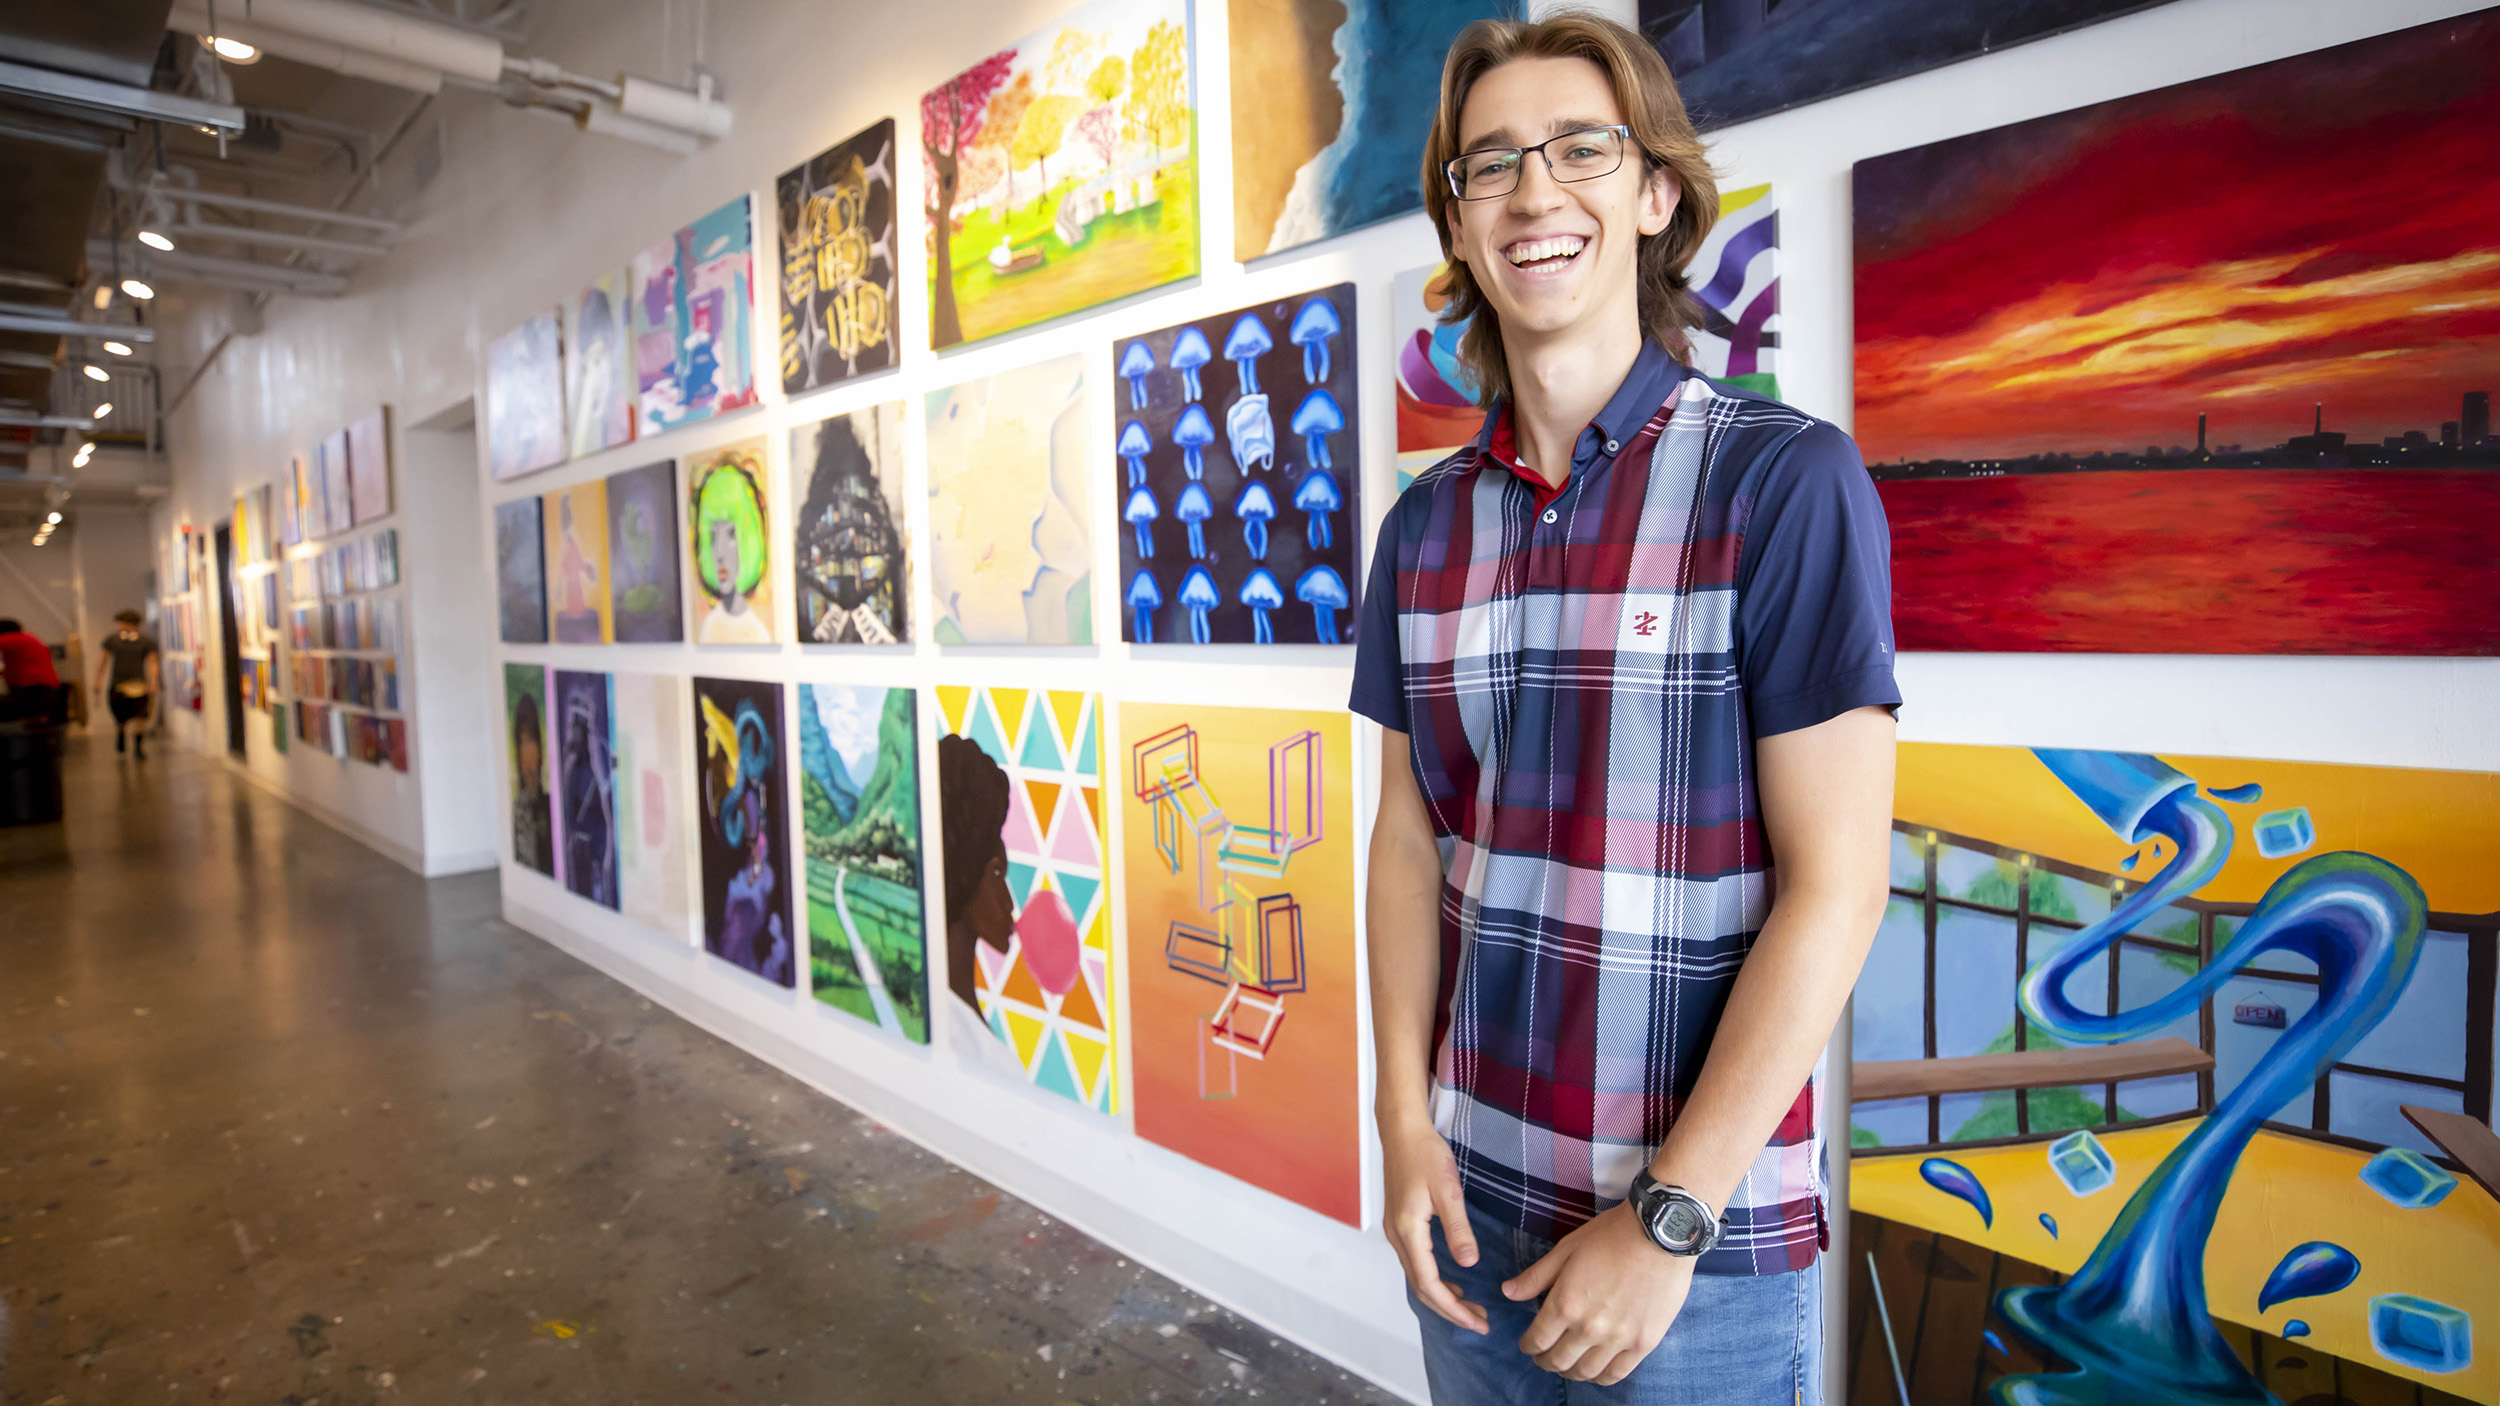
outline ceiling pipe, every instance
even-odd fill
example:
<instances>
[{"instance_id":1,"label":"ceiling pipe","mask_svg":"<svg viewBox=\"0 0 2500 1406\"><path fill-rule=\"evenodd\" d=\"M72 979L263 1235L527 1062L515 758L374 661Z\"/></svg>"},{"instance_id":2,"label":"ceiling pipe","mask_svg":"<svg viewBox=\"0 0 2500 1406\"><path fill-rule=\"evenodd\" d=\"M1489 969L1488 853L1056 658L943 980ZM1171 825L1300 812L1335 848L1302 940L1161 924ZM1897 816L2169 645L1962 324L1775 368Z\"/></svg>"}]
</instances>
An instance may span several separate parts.
<instances>
[{"instance_id":1,"label":"ceiling pipe","mask_svg":"<svg viewBox=\"0 0 2500 1406\"><path fill-rule=\"evenodd\" d=\"M233 195L173 184L147 184L131 181L114 171L108 174L114 189L142 197L158 193L180 205L203 205L290 217L318 223L336 224L396 235L402 228L401 222L379 217L347 213L248 196Z\"/></svg>"},{"instance_id":2,"label":"ceiling pipe","mask_svg":"<svg viewBox=\"0 0 2500 1406\"><path fill-rule=\"evenodd\" d=\"M0 427L13 427L74 430L91 433L97 422L91 418L61 415L30 415L14 411L0 410Z\"/></svg>"},{"instance_id":3,"label":"ceiling pipe","mask_svg":"<svg viewBox=\"0 0 2500 1406\"><path fill-rule=\"evenodd\" d=\"M186 221L171 226L166 232L175 237L220 240L247 245L281 248L354 257L370 257L389 253L387 246L351 242L246 226Z\"/></svg>"},{"instance_id":4,"label":"ceiling pipe","mask_svg":"<svg viewBox=\"0 0 2500 1406\"><path fill-rule=\"evenodd\" d=\"M225 38L249 44L277 57L404 89L429 94L439 92L443 82L442 71L327 40L294 33L227 15L213 21L205 9L179 3L168 16L168 27L184 34Z\"/></svg>"},{"instance_id":5,"label":"ceiling pipe","mask_svg":"<svg viewBox=\"0 0 2500 1406\"><path fill-rule=\"evenodd\" d=\"M154 329L125 325L81 321L60 310L14 304L0 304L0 330L64 336L119 340L136 343L146 343L155 341Z\"/></svg>"},{"instance_id":6,"label":"ceiling pipe","mask_svg":"<svg viewBox=\"0 0 2500 1406\"><path fill-rule=\"evenodd\" d=\"M495 39L412 16L407 16L344 0L252 0L249 11L251 24L382 56L410 66L489 83L500 81L505 69L503 45Z\"/></svg>"},{"instance_id":7,"label":"ceiling pipe","mask_svg":"<svg viewBox=\"0 0 2500 1406\"><path fill-rule=\"evenodd\" d=\"M244 111L238 106L208 102L145 88L117 84L0 59L0 92L105 112L185 124L240 135L246 128Z\"/></svg>"},{"instance_id":8,"label":"ceiling pipe","mask_svg":"<svg viewBox=\"0 0 2500 1406\"><path fill-rule=\"evenodd\" d=\"M346 276L272 264L179 251L150 253L146 258L150 276L159 279L246 283L258 290L324 295L345 293L347 286ZM90 263L104 262L109 256L110 241L91 238L89 245Z\"/></svg>"},{"instance_id":9,"label":"ceiling pipe","mask_svg":"<svg viewBox=\"0 0 2500 1406\"><path fill-rule=\"evenodd\" d=\"M734 115L727 106L713 100L711 76L706 74L699 76L697 91L693 93L630 75L619 75L618 109L622 116L710 138L724 137L732 128Z\"/></svg>"}]
</instances>

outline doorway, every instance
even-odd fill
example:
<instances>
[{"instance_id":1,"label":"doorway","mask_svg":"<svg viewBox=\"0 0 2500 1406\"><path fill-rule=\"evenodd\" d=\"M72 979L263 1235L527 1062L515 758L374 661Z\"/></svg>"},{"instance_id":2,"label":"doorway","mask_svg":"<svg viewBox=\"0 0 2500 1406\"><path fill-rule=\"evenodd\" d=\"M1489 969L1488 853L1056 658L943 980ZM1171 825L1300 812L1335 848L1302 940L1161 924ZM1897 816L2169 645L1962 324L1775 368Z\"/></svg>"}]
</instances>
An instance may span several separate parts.
<instances>
[{"instance_id":1,"label":"doorway","mask_svg":"<svg viewBox=\"0 0 2500 1406\"><path fill-rule=\"evenodd\" d=\"M218 588L217 592L223 684L222 689L228 749L236 758L248 757L236 604L238 582L234 572L231 525L223 522L214 529Z\"/></svg>"}]
</instances>

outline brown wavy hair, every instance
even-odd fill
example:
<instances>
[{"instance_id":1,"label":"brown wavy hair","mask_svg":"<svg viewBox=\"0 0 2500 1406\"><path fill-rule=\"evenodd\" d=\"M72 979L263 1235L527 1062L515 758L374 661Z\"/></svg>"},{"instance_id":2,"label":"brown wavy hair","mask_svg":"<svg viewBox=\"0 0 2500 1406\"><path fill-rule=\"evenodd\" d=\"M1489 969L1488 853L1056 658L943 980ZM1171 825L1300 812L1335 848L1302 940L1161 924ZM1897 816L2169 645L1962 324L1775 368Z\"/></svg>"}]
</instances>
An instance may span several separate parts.
<instances>
[{"instance_id":1,"label":"brown wavy hair","mask_svg":"<svg viewBox=\"0 0 2500 1406\"><path fill-rule=\"evenodd\" d=\"M1692 354L1686 329L1703 325L1699 304L1690 287L1686 268L1717 220L1719 199L1715 173L1664 60L1637 32L1617 22L1586 12L1564 11L1539 21L1479 20L1462 31L1445 60L1438 105L1421 169L1424 199L1448 264L1450 298L1440 314L1442 322L1473 319L1459 346L1458 358L1489 398L1509 393L1510 384L1498 321L1470 268L1454 257L1451 215L1455 200L1443 171L1446 163L1460 155L1459 122L1466 100L1482 75L1512 61L1533 58L1578 58L1592 63L1606 75L1649 172L1669 171L1678 183L1681 197L1665 231L1640 237L1636 251L1638 316L1644 333L1682 361Z\"/></svg>"}]
</instances>

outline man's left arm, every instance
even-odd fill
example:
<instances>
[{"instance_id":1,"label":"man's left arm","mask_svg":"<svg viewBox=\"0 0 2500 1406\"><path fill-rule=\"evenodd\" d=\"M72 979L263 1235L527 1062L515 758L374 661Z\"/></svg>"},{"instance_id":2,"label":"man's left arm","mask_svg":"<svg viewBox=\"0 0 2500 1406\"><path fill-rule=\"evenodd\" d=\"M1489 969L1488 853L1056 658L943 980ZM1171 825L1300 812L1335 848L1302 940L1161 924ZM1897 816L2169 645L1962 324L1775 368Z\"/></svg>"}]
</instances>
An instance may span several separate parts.
<instances>
[{"instance_id":1,"label":"man's left arm","mask_svg":"<svg viewBox=\"0 0 2500 1406\"><path fill-rule=\"evenodd\" d=\"M1760 739L1756 746L1760 797L1777 886L1771 909L1738 976L1694 1089L1650 1166L1652 1176L1723 1210L1813 1073L1869 950L1886 902L1896 725L1886 707L1859 707L1814 725ZM1514 1301L1547 1296L1520 1347L1551 1371L1608 1385L1621 1380L1665 1337L1689 1290L1695 1259L1668 1255L1650 1242L1627 1203L1614 1207L1572 1234L1503 1289Z\"/></svg>"}]
</instances>

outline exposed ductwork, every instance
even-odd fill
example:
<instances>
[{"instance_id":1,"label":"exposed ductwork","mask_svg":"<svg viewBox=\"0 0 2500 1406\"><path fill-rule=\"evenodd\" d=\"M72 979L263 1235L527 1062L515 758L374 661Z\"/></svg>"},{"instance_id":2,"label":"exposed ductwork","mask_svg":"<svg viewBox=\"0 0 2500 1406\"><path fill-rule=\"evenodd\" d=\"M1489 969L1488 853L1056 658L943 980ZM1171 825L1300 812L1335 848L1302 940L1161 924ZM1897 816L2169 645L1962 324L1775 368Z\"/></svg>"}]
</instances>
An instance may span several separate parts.
<instances>
[{"instance_id":1,"label":"exposed ductwork","mask_svg":"<svg viewBox=\"0 0 2500 1406\"><path fill-rule=\"evenodd\" d=\"M731 130L734 114L714 94L707 75L693 92L625 74L613 82L572 74L549 60L507 54L500 40L483 34L343 0L251 0L247 18L211 13L200 0L179 0L168 26L187 34L235 39L297 62L424 93L436 93L445 82L503 91L509 81L533 88L517 106L550 107L570 114L579 129L684 153Z\"/></svg>"}]
</instances>

